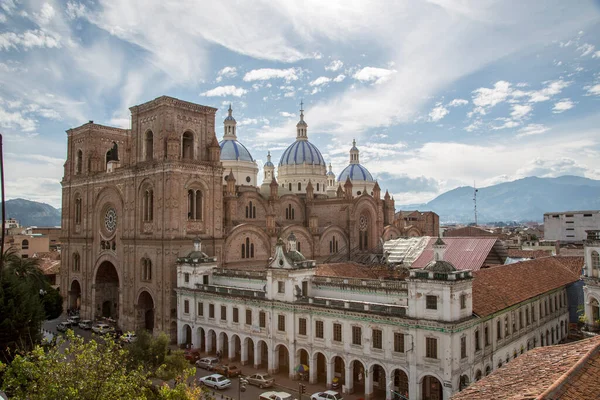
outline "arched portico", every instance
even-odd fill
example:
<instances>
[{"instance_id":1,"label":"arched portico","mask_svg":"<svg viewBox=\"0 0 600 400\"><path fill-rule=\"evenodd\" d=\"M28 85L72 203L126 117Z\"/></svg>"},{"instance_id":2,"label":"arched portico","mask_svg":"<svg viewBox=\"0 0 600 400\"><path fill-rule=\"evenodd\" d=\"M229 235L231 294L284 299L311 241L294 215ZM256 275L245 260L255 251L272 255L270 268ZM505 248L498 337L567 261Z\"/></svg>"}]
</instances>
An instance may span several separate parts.
<instances>
[{"instance_id":1,"label":"arched portico","mask_svg":"<svg viewBox=\"0 0 600 400\"><path fill-rule=\"evenodd\" d=\"M139 294L136 309L136 328L143 328L152 333L154 328L154 303L152 295L146 290L144 290Z\"/></svg>"},{"instance_id":2,"label":"arched portico","mask_svg":"<svg viewBox=\"0 0 600 400\"><path fill-rule=\"evenodd\" d=\"M403 396L410 399L408 374L403 370L398 368L391 371L390 381L391 383L391 390L389 393L388 399L393 398L392 393L393 392Z\"/></svg>"},{"instance_id":3,"label":"arched portico","mask_svg":"<svg viewBox=\"0 0 600 400\"><path fill-rule=\"evenodd\" d=\"M423 400L443 400L443 388L441 383L439 379L434 376L430 375L425 375L422 379L420 383L421 394L420 399Z\"/></svg>"},{"instance_id":4,"label":"arched portico","mask_svg":"<svg viewBox=\"0 0 600 400\"><path fill-rule=\"evenodd\" d=\"M367 398L386 399L388 390L388 381L386 372L383 366L379 364L375 363L370 366L365 374L365 394Z\"/></svg>"},{"instance_id":5,"label":"arched portico","mask_svg":"<svg viewBox=\"0 0 600 400\"><path fill-rule=\"evenodd\" d=\"M95 289L93 293L95 306L96 304L95 317L109 317L118 320L121 312L119 305L120 305L121 292L119 275L115 266L110 260L104 260L97 268L94 281L94 285Z\"/></svg>"},{"instance_id":6,"label":"arched portico","mask_svg":"<svg viewBox=\"0 0 600 400\"><path fill-rule=\"evenodd\" d=\"M194 347L195 347L201 352L205 352L206 350L206 333L204 329L205 328L199 327L196 330L196 338L194 341Z\"/></svg>"},{"instance_id":7,"label":"arched portico","mask_svg":"<svg viewBox=\"0 0 600 400\"><path fill-rule=\"evenodd\" d=\"M180 336L177 342L181 345L185 345L186 347L191 346L192 342L192 328L187 324L183 324L180 331Z\"/></svg>"},{"instance_id":8,"label":"arched portico","mask_svg":"<svg viewBox=\"0 0 600 400\"><path fill-rule=\"evenodd\" d=\"M271 368L274 372L283 373L281 374L290 375L293 367L290 366L290 354L288 349L284 344L279 344L275 346L273 364Z\"/></svg>"},{"instance_id":9,"label":"arched portico","mask_svg":"<svg viewBox=\"0 0 600 400\"><path fill-rule=\"evenodd\" d=\"M81 303L81 288L80 284L78 280L73 280L70 287L69 293L69 299L68 308L71 309L77 309L80 307Z\"/></svg>"}]
</instances>

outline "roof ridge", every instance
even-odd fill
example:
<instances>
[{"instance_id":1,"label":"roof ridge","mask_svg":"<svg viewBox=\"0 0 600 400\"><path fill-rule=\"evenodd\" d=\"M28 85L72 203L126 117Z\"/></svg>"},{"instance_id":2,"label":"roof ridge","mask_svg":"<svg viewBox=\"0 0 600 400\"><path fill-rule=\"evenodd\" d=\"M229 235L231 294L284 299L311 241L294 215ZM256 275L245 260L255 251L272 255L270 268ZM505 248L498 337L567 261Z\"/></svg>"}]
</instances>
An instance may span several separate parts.
<instances>
[{"instance_id":1,"label":"roof ridge","mask_svg":"<svg viewBox=\"0 0 600 400\"><path fill-rule=\"evenodd\" d=\"M560 390L569 379L573 375L580 372L581 369L586 365L588 360L593 356L598 354L600 351L600 340L593 338L592 340L597 340L597 343L582 357L568 370L563 374L549 387L539 396L536 398L540 399L553 398L551 394L556 394L557 391Z\"/></svg>"}]
</instances>

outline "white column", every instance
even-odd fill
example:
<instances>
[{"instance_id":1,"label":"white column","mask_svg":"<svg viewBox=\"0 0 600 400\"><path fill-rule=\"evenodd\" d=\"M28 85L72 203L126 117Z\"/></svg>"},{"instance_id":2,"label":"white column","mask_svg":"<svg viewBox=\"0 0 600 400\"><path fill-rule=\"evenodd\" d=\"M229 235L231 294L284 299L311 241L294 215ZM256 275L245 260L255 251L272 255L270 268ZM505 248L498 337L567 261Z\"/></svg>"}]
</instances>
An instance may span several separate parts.
<instances>
[{"instance_id":1,"label":"white column","mask_svg":"<svg viewBox=\"0 0 600 400\"><path fill-rule=\"evenodd\" d=\"M268 352L268 372L272 374L277 373L279 368L279 351L275 352L274 350Z\"/></svg>"},{"instance_id":2,"label":"white column","mask_svg":"<svg viewBox=\"0 0 600 400\"><path fill-rule=\"evenodd\" d=\"M295 371L295 367L297 366L296 359L296 352L294 348L293 350L292 350L288 352L289 356L289 377L290 379L294 379L296 374Z\"/></svg>"},{"instance_id":3,"label":"white column","mask_svg":"<svg viewBox=\"0 0 600 400\"><path fill-rule=\"evenodd\" d=\"M241 340L241 360L240 360L242 365L247 365L248 363L248 352L247 339L243 339L245 340Z\"/></svg>"},{"instance_id":4,"label":"white column","mask_svg":"<svg viewBox=\"0 0 600 400\"><path fill-rule=\"evenodd\" d=\"M213 348L214 344L212 339L213 337L211 333L210 332L212 331L207 331L206 334L205 338L206 342L206 351L207 353L214 350ZM179 326L178 329L178 336L180 335L179 330Z\"/></svg>"},{"instance_id":5,"label":"white column","mask_svg":"<svg viewBox=\"0 0 600 400\"><path fill-rule=\"evenodd\" d=\"M394 385L394 370L391 370L386 377L385 387L386 393L386 400L392 400L392 390L396 391L396 389Z\"/></svg>"},{"instance_id":6,"label":"white column","mask_svg":"<svg viewBox=\"0 0 600 400\"><path fill-rule=\"evenodd\" d=\"M353 364L348 364L350 365L346 365L345 372L345 382L344 384L346 388L346 393L350 394L354 392L353 386L354 382L353 381Z\"/></svg>"},{"instance_id":7,"label":"white column","mask_svg":"<svg viewBox=\"0 0 600 400\"><path fill-rule=\"evenodd\" d=\"M221 357L224 357L226 355L222 354L223 346L223 337L220 333L218 334L217 335L217 344L216 351L221 352Z\"/></svg>"},{"instance_id":8,"label":"white column","mask_svg":"<svg viewBox=\"0 0 600 400\"><path fill-rule=\"evenodd\" d=\"M310 355L309 358L309 383L313 384L317 383L317 356L315 355Z\"/></svg>"},{"instance_id":9,"label":"white column","mask_svg":"<svg viewBox=\"0 0 600 400\"><path fill-rule=\"evenodd\" d=\"M228 350L228 355L229 361L233 361L235 357L235 349L236 351L235 344L235 336L233 335L231 335L230 339L229 337Z\"/></svg>"},{"instance_id":10,"label":"white column","mask_svg":"<svg viewBox=\"0 0 600 400\"><path fill-rule=\"evenodd\" d=\"M370 400L373 396L373 371L371 368L370 372L367 368L365 371L364 377L365 381L365 398Z\"/></svg>"},{"instance_id":11,"label":"white column","mask_svg":"<svg viewBox=\"0 0 600 400\"><path fill-rule=\"evenodd\" d=\"M333 360L330 360L330 361L326 363L327 375L326 386L327 388L331 388L333 376L334 368Z\"/></svg>"},{"instance_id":12,"label":"white column","mask_svg":"<svg viewBox=\"0 0 600 400\"><path fill-rule=\"evenodd\" d=\"M257 369L258 369L262 361L261 356L262 358L262 356L259 345L260 341L256 341L254 344L254 368Z\"/></svg>"}]
</instances>

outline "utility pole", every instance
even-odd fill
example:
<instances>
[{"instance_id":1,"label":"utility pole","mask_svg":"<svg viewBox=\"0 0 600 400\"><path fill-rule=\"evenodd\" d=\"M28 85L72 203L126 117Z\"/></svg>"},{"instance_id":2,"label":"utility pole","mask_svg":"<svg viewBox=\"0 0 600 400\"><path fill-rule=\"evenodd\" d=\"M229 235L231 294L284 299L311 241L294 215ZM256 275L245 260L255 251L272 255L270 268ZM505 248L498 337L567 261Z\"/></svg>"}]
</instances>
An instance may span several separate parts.
<instances>
[{"instance_id":1,"label":"utility pole","mask_svg":"<svg viewBox=\"0 0 600 400\"><path fill-rule=\"evenodd\" d=\"M476 188L475 181L474 183L474 193L473 197L474 205L474 212L475 226L478 226L477 206L477 195L478 189Z\"/></svg>"},{"instance_id":2,"label":"utility pole","mask_svg":"<svg viewBox=\"0 0 600 400\"><path fill-rule=\"evenodd\" d=\"M3 270L4 264L4 251L5 229L5 221L6 217L5 208L5 190L4 177L3 154L3 137L0 133L0 175L1 197L1 203L2 201L1 210L2 217L1 228L2 226L0 249L0 272L4 271Z\"/></svg>"}]
</instances>

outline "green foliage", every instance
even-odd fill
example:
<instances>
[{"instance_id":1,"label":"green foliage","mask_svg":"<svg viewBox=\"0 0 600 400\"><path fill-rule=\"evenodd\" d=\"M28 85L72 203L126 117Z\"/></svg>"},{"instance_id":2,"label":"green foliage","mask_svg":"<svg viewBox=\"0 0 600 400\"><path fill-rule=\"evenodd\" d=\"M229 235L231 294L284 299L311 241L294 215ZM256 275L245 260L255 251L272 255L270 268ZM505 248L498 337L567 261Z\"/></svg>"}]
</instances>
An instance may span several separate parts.
<instances>
[{"instance_id":1,"label":"green foliage","mask_svg":"<svg viewBox=\"0 0 600 400\"><path fill-rule=\"evenodd\" d=\"M62 312L63 302L63 298L59 291L55 289L48 285L45 290L46 293L42 296L42 303L45 311L46 317L49 320L58 318Z\"/></svg>"},{"instance_id":2,"label":"green foliage","mask_svg":"<svg viewBox=\"0 0 600 400\"><path fill-rule=\"evenodd\" d=\"M7 368L0 363L0 372L5 368L3 388L11 399L43 400L48 399L75 400L115 400L119 399L144 400L188 400L206 398L201 389L193 383L186 383L194 372L193 367L183 371L173 388L166 384L157 388L149 381L149 374L140 365L136 368L127 368L129 356L128 350L115 343L110 337L103 338L102 342L91 341L85 342L83 338L74 335L72 331L68 331L65 339L60 339L56 346L51 346L46 350L39 346L26 355L18 355Z\"/></svg>"},{"instance_id":3,"label":"green foliage","mask_svg":"<svg viewBox=\"0 0 600 400\"><path fill-rule=\"evenodd\" d=\"M172 351L169 348L169 339L167 335L161 332L158 336L154 337L144 329L136 332L137 337L136 341L128 345L128 349L130 356L129 365L131 368L144 367L151 375L164 380L168 380L180 375L190 366L188 362L184 357L182 350Z\"/></svg>"}]
</instances>

